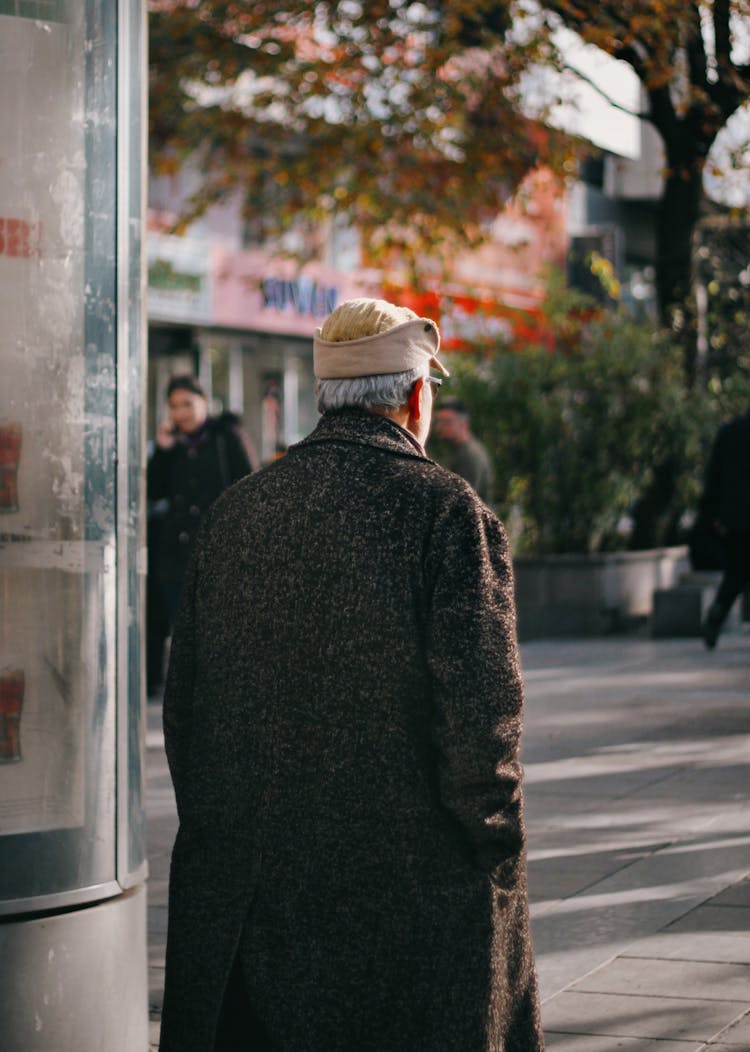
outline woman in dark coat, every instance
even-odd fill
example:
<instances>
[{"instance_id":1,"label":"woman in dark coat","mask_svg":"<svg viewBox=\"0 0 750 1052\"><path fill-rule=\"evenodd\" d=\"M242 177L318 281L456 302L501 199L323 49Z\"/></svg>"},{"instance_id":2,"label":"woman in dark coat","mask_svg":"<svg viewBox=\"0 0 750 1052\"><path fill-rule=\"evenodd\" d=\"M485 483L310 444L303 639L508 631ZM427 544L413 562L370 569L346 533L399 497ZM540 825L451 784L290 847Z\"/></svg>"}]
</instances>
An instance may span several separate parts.
<instances>
[{"instance_id":1,"label":"woman in dark coat","mask_svg":"<svg viewBox=\"0 0 750 1052\"><path fill-rule=\"evenodd\" d=\"M432 397L423 372L410 382L409 406L390 415L353 407L325 412L316 430L279 460L227 492L209 512L194 552L173 643L164 707L165 739L180 821L172 862L161 1052L538 1052L543 1046L528 917L519 747L523 695L516 640L511 562L503 527L466 482L427 459L422 445ZM432 342L438 330L421 318L417 328Z\"/></svg>"},{"instance_id":2,"label":"woman in dark coat","mask_svg":"<svg viewBox=\"0 0 750 1052\"><path fill-rule=\"evenodd\" d=\"M149 565L149 573L155 574L168 624L173 624L190 553L202 516L225 488L256 469L252 450L235 414L226 413L219 417L208 417L206 395L194 376L174 376L167 387L168 418L158 429L155 451L148 464L147 477L148 500L150 504L165 502L164 514L159 519L153 566Z\"/></svg>"}]
</instances>

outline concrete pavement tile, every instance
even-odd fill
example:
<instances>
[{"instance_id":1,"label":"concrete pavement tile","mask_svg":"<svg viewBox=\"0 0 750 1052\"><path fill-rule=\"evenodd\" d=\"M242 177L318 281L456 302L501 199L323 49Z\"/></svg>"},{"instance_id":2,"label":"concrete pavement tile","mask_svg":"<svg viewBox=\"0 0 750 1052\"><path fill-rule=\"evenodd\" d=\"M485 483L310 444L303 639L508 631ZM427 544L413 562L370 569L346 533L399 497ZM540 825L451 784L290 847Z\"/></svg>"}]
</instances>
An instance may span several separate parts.
<instances>
[{"instance_id":1,"label":"concrete pavement tile","mask_svg":"<svg viewBox=\"0 0 750 1052\"><path fill-rule=\"evenodd\" d=\"M735 1018L746 1007L746 1003L667 997L632 996L572 991L561 993L542 1007L542 1019L545 1031L555 1032L580 1033L583 1029L588 1034L704 1042L708 1041Z\"/></svg>"},{"instance_id":2,"label":"concrete pavement tile","mask_svg":"<svg viewBox=\"0 0 750 1052\"><path fill-rule=\"evenodd\" d=\"M163 961L159 964L153 964L149 963L148 973L149 975L149 988L153 990L161 990L164 982L164 964Z\"/></svg>"},{"instance_id":3,"label":"concrete pavement tile","mask_svg":"<svg viewBox=\"0 0 750 1052\"><path fill-rule=\"evenodd\" d=\"M730 1048L734 1052L741 1048L746 1052L750 1047L750 1012L747 1012L743 1017L735 1022L719 1035L717 1039L717 1045L710 1045L711 1050L722 1048Z\"/></svg>"},{"instance_id":4,"label":"concrete pavement tile","mask_svg":"<svg viewBox=\"0 0 750 1052\"><path fill-rule=\"evenodd\" d=\"M692 901L642 898L624 902L619 896L597 896L591 893L564 900L543 912L532 914L532 933L542 998L549 998L576 980L611 960L626 949L638 938L659 930L703 899L704 894Z\"/></svg>"},{"instance_id":5,"label":"concrete pavement tile","mask_svg":"<svg viewBox=\"0 0 750 1052\"><path fill-rule=\"evenodd\" d=\"M563 855L541 852L538 858L535 851L528 861L529 892L532 901L556 897L567 898L612 875L624 866L630 865L642 855L636 850L617 850Z\"/></svg>"},{"instance_id":6,"label":"concrete pavement tile","mask_svg":"<svg viewBox=\"0 0 750 1052\"><path fill-rule=\"evenodd\" d=\"M150 877L148 881L148 893L149 905L163 905L167 903L168 897L168 879L155 877Z\"/></svg>"},{"instance_id":7,"label":"concrete pavement tile","mask_svg":"<svg viewBox=\"0 0 750 1052\"><path fill-rule=\"evenodd\" d=\"M165 904L160 906L148 906L148 927L150 932L155 934L162 935L167 932L168 910Z\"/></svg>"},{"instance_id":8,"label":"concrete pavement tile","mask_svg":"<svg viewBox=\"0 0 750 1052\"><path fill-rule=\"evenodd\" d=\"M639 897L650 898L656 895L675 899L702 896L703 900L720 892L746 870L748 854L747 836L742 836L732 843L731 838L710 838L685 840L674 848L657 851L619 871L597 885L596 894L617 896L621 894L632 900Z\"/></svg>"},{"instance_id":9,"label":"concrete pavement tile","mask_svg":"<svg viewBox=\"0 0 750 1052\"><path fill-rule=\"evenodd\" d=\"M750 965L699 961L638 959L620 957L575 983L571 989L575 991L670 998L678 992L680 998L707 1001L746 1001L750 990Z\"/></svg>"},{"instance_id":10,"label":"concrete pavement tile","mask_svg":"<svg viewBox=\"0 0 750 1052\"><path fill-rule=\"evenodd\" d=\"M740 907L750 907L750 875L744 879L744 880L725 890L713 899L711 905L725 907L735 906Z\"/></svg>"},{"instance_id":11,"label":"concrete pavement tile","mask_svg":"<svg viewBox=\"0 0 750 1052\"><path fill-rule=\"evenodd\" d=\"M655 1042L653 1038L640 1038L579 1034L570 1034L555 1032L545 1032L545 1045L548 1050L553 1049L557 1052L626 1052L699 1052L703 1047L703 1042L660 1040Z\"/></svg>"},{"instance_id":12,"label":"concrete pavement tile","mask_svg":"<svg viewBox=\"0 0 750 1052\"><path fill-rule=\"evenodd\" d=\"M162 986L157 985L149 986L149 1013L151 1018L158 1018L161 1012L163 1001L163 975L161 978ZM159 980L159 977L149 973L149 979Z\"/></svg>"},{"instance_id":13,"label":"concrete pavement tile","mask_svg":"<svg viewBox=\"0 0 750 1052\"><path fill-rule=\"evenodd\" d=\"M731 836L747 838L747 801L735 802L727 798L711 801L701 799L699 790L694 792L684 789L682 797L678 791L672 796L662 796L658 798L636 794L603 804L600 814L609 816L612 834L642 836L647 833L654 842L689 838Z\"/></svg>"},{"instance_id":14,"label":"concrete pavement tile","mask_svg":"<svg viewBox=\"0 0 750 1052\"><path fill-rule=\"evenodd\" d=\"M750 965L750 940L746 934L720 934L713 932L686 932L672 933L672 925L666 931L638 940L619 956L636 958L673 959L701 962L727 962Z\"/></svg>"},{"instance_id":15,"label":"concrete pavement tile","mask_svg":"<svg viewBox=\"0 0 750 1052\"><path fill-rule=\"evenodd\" d=\"M686 770L676 771L673 776L633 790L632 795L637 798L639 794L648 794L649 798L657 799L665 797L680 799L691 797L704 803L727 800L746 801L750 796L747 775L747 765L750 760L750 743L743 743L742 756L732 763L727 757L713 758L715 762L710 766L693 766Z\"/></svg>"},{"instance_id":16,"label":"concrete pavement tile","mask_svg":"<svg viewBox=\"0 0 750 1052\"><path fill-rule=\"evenodd\" d=\"M684 766L665 766L659 757L645 755L640 763L631 758L627 767L615 757L605 757L599 753L594 757L572 757L559 764L525 765L526 784L533 794L554 799L564 794L574 797L583 796L600 805L605 799L614 799L634 793L645 792L674 778L681 773Z\"/></svg>"},{"instance_id":17,"label":"concrete pavement tile","mask_svg":"<svg viewBox=\"0 0 750 1052\"><path fill-rule=\"evenodd\" d=\"M556 828L558 824L565 820L570 821L572 816L595 812L601 807L601 800L594 797L542 790L536 786L525 788L525 811L528 824L537 824L541 827L548 822L551 828Z\"/></svg>"},{"instance_id":18,"label":"concrete pavement tile","mask_svg":"<svg viewBox=\"0 0 750 1052\"><path fill-rule=\"evenodd\" d=\"M715 905L723 892L704 904L686 914L670 926L667 933L717 932L750 934L750 909L742 906L719 906Z\"/></svg>"},{"instance_id":19,"label":"concrete pavement tile","mask_svg":"<svg viewBox=\"0 0 750 1052\"><path fill-rule=\"evenodd\" d=\"M542 915L534 932L537 943L549 949L591 948L599 946L609 951L606 960L629 947L636 939L659 931L701 902L706 895L699 893L671 898L666 895L657 897L649 893L654 889L633 889L631 894L605 892L605 880L587 892L562 900L552 909Z\"/></svg>"}]
</instances>

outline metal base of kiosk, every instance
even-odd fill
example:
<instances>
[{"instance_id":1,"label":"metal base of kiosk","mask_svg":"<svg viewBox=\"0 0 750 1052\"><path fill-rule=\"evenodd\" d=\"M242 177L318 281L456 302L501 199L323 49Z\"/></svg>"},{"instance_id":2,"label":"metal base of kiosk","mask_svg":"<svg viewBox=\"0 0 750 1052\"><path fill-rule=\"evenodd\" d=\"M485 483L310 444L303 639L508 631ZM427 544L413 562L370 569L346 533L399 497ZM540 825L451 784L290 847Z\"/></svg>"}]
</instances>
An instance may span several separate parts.
<instances>
[{"instance_id":1,"label":"metal base of kiosk","mask_svg":"<svg viewBox=\"0 0 750 1052\"><path fill-rule=\"evenodd\" d=\"M93 906L33 918L5 919L0 925L0 959L2 963L3 989L0 1001L0 1042L3 1052L146 1052L148 1046L147 914L145 885L140 886Z\"/></svg>"}]
</instances>

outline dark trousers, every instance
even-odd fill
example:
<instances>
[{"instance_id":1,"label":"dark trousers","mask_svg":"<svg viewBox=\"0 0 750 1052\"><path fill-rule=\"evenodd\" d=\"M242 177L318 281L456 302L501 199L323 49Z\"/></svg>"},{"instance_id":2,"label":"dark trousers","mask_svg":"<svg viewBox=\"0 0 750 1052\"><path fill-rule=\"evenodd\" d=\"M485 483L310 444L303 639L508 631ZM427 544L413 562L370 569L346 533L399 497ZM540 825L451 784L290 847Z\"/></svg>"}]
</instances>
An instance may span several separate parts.
<instances>
[{"instance_id":1,"label":"dark trousers","mask_svg":"<svg viewBox=\"0 0 750 1052\"><path fill-rule=\"evenodd\" d=\"M750 585L750 530L729 530L725 538L726 561L723 576L712 605L719 623L724 621L737 597Z\"/></svg>"}]
</instances>

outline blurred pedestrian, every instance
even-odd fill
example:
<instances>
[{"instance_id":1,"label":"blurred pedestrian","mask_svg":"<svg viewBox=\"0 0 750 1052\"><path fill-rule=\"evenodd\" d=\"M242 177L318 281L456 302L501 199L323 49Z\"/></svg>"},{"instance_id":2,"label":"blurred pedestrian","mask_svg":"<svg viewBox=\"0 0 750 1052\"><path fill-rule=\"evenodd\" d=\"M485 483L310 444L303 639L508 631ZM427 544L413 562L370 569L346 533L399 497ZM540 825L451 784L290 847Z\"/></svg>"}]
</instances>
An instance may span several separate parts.
<instances>
[{"instance_id":1,"label":"blurred pedestrian","mask_svg":"<svg viewBox=\"0 0 750 1052\"><path fill-rule=\"evenodd\" d=\"M434 388L440 380L439 334L435 323L382 300L344 302L328 318L313 343L320 422L312 434L222 497L208 514L195 547L173 641L164 704L165 742L181 820L172 860L161 1052L213 1052L248 1049L282 1052L538 1052L543 1046L528 916L519 746L523 694L516 638L511 559L502 525L465 482L425 457Z\"/></svg>"},{"instance_id":2,"label":"blurred pedestrian","mask_svg":"<svg viewBox=\"0 0 750 1052\"><path fill-rule=\"evenodd\" d=\"M171 629L168 619L161 586L156 573L158 563L159 531L162 519L166 510L166 501L147 501L147 529L146 533L148 568L145 599L145 636L147 697L155 696L163 689L164 670L169 636Z\"/></svg>"},{"instance_id":3,"label":"blurred pedestrian","mask_svg":"<svg viewBox=\"0 0 750 1052\"><path fill-rule=\"evenodd\" d=\"M155 542L151 548L149 574L155 573L167 625L173 625L190 552L202 517L217 497L229 486L256 468L252 450L235 414L225 413L217 417L209 417L206 396L198 380L191 375L177 375L169 381L166 394L168 414L158 429L155 449L148 463L147 478L148 500L152 505L162 501L162 512L155 529Z\"/></svg>"},{"instance_id":4,"label":"blurred pedestrian","mask_svg":"<svg viewBox=\"0 0 750 1052\"><path fill-rule=\"evenodd\" d=\"M470 484L485 503L490 504L493 498L493 469L490 456L483 444L471 433L469 413L464 403L459 398L449 397L440 399L436 406L435 415L435 433L441 445L439 454L437 458L444 467L458 474Z\"/></svg>"},{"instance_id":5,"label":"blurred pedestrian","mask_svg":"<svg viewBox=\"0 0 750 1052\"><path fill-rule=\"evenodd\" d=\"M723 577L703 624L702 631L706 648L715 648L723 624L734 602L750 584L750 410L719 428L709 459L701 510L713 524L724 543L725 555Z\"/></svg>"}]
</instances>

